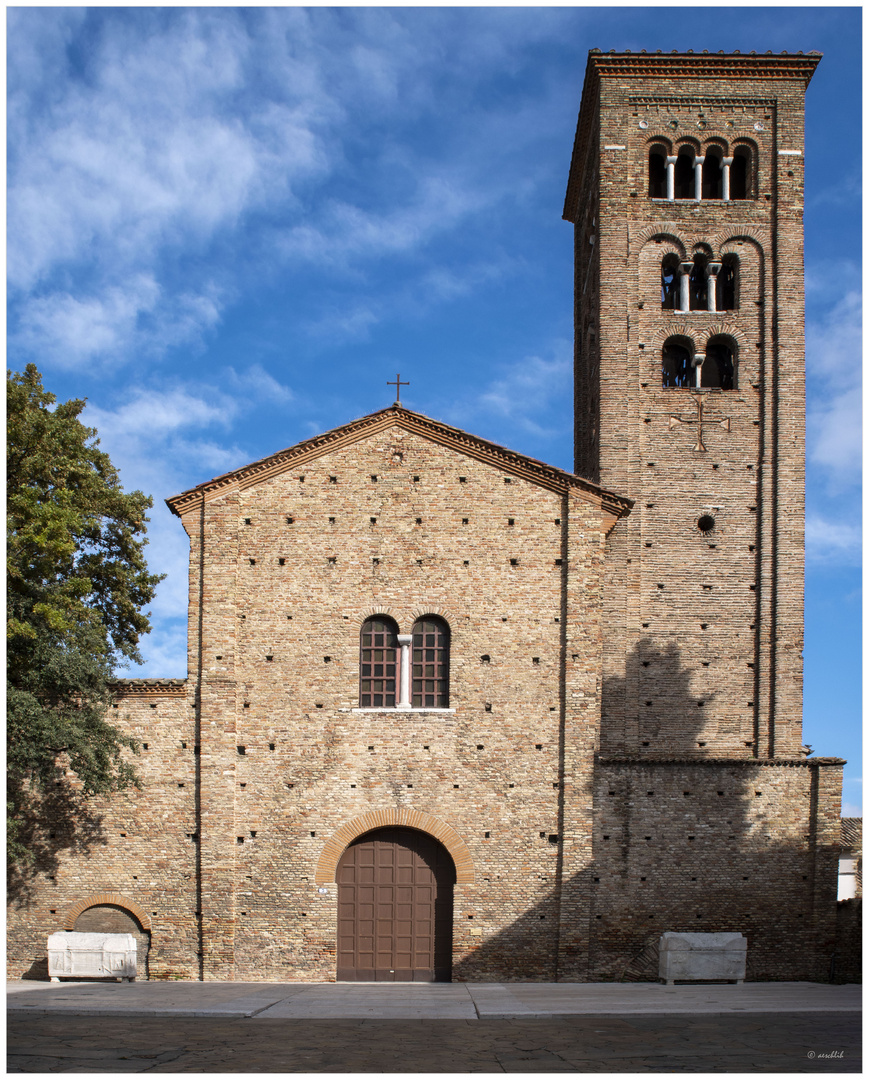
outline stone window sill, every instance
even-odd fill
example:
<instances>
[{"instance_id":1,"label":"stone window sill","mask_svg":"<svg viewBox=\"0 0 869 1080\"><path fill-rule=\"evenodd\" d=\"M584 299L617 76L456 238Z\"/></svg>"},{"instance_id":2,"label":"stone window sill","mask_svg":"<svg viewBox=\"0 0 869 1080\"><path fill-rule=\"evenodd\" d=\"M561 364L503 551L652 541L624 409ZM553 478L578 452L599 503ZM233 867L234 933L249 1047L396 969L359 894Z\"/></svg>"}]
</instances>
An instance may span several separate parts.
<instances>
[{"instance_id":1,"label":"stone window sill","mask_svg":"<svg viewBox=\"0 0 869 1080\"><path fill-rule=\"evenodd\" d=\"M353 708L349 710L338 710L341 711L349 711L353 713L378 713L401 714L419 714L423 713L434 714L455 714L456 710L453 708L438 708L430 707L426 708L404 707L367 707L365 708Z\"/></svg>"}]
</instances>

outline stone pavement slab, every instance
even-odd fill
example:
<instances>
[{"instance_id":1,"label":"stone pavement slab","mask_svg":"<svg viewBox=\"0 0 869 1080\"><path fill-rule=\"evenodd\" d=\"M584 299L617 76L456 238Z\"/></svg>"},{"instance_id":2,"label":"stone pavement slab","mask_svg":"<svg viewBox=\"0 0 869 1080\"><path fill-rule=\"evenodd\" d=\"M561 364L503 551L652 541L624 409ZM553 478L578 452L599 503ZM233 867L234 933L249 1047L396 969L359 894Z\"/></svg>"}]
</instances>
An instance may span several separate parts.
<instances>
[{"instance_id":1,"label":"stone pavement slab","mask_svg":"<svg viewBox=\"0 0 869 1080\"><path fill-rule=\"evenodd\" d=\"M529 1016L666 1013L779 1012L860 1010L862 1000L862 986L788 982L784 983L692 984L669 986L659 983L551 983L467 984L480 1018L507 1018Z\"/></svg>"},{"instance_id":2,"label":"stone pavement slab","mask_svg":"<svg viewBox=\"0 0 869 1080\"><path fill-rule=\"evenodd\" d=\"M258 1014L262 1019L293 1018L355 1018L455 1020L477 1020L477 1014L468 984L456 983L413 983L407 984L361 983L307 984L302 992L271 1006Z\"/></svg>"},{"instance_id":3,"label":"stone pavement slab","mask_svg":"<svg viewBox=\"0 0 869 1080\"><path fill-rule=\"evenodd\" d=\"M691 984L671 986L655 983L443 983L241 983L180 981L132 983L15 981L7 984L7 1011L73 1013L84 1015L223 1016L283 1019L327 1018L358 1019L444 1019L463 1020L584 1015L673 1014L855 1011L861 1009L861 986L802 983Z\"/></svg>"}]
</instances>

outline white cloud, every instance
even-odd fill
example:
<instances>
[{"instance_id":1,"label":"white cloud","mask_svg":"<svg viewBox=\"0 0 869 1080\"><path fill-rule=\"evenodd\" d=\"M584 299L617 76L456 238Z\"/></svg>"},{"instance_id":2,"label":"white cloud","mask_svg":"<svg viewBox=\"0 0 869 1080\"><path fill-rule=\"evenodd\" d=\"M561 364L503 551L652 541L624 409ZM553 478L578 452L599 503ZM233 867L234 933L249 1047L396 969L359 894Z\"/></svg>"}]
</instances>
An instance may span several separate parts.
<instances>
[{"instance_id":1,"label":"white cloud","mask_svg":"<svg viewBox=\"0 0 869 1080\"><path fill-rule=\"evenodd\" d=\"M368 259L416 251L435 234L452 229L485 202L484 192L467 189L448 176L434 177L423 177L411 203L380 211L365 209L349 203L335 200L325 206L319 223L304 222L293 226L278 240L277 247L282 256L333 266L343 266L360 259Z\"/></svg>"},{"instance_id":2,"label":"white cloud","mask_svg":"<svg viewBox=\"0 0 869 1080\"><path fill-rule=\"evenodd\" d=\"M807 420L807 453L810 463L823 469L832 488L839 490L859 482L861 470L862 442L862 320L861 297L857 291L849 291L822 318L808 322L806 340L806 356L810 390Z\"/></svg>"},{"instance_id":3,"label":"white cloud","mask_svg":"<svg viewBox=\"0 0 869 1080\"><path fill-rule=\"evenodd\" d=\"M860 565L862 553L862 534L859 526L845 522L830 522L816 515L808 514L805 525L806 553L807 560L813 562L833 562L840 565L845 564Z\"/></svg>"},{"instance_id":4,"label":"white cloud","mask_svg":"<svg viewBox=\"0 0 869 1080\"><path fill-rule=\"evenodd\" d=\"M227 369L227 378L230 385L253 399L279 404L285 404L295 400L295 395L290 388L280 383L259 364L255 364L238 373L232 366Z\"/></svg>"},{"instance_id":5,"label":"white cloud","mask_svg":"<svg viewBox=\"0 0 869 1080\"><path fill-rule=\"evenodd\" d=\"M494 381L479 396L479 409L511 421L523 429L535 435L547 435L552 433L547 425L541 423L538 418L544 416L555 400L570 392L572 360L565 344L564 354L548 360L538 356L531 356L509 367L501 378Z\"/></svg>"},{"instance_id":6,"label":"white cloud","mask_svg":"<svg viewBox=\"0 0 869 1080\"><path fill-rule=\"evenodd\" d=\"M219 322L220 310L215 296L184 293L163 300L160 287L152 276L137 275L120 286L108 286L99 295L75 296L66 291L27 298L21 305L18 330L12 333L11 342L19 348L58 368L71 369L93 364L111 363L115 367L127 361L137 348L146 353L161 353L170 347L200 343L204 332Z\"/></svg>"}]
</instances>

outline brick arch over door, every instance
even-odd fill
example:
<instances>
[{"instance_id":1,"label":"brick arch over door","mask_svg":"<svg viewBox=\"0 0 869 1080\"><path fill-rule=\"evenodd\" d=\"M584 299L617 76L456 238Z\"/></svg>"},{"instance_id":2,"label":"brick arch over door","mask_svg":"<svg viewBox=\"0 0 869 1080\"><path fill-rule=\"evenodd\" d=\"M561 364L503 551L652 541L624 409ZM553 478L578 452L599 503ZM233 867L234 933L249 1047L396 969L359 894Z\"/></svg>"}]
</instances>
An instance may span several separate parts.
<instances>
[{"instance_id":1,"label":"brick arch over door","mask_svg":"<svg viewBox=\"0 0 869 1080\"><path fill-rule=\"evenodd\" d=\"M455 863L457 884L472 884L474 880L474 866L470 851L458 833L443 821L431 815L416 810L390 808L366 812L345 822L325 843L315 873L316 884L335 883L339 860L347 847L354 839L372 830L392 826L401 826L419 830L434 836L447 850Z\"/></svg>"},{"instance_id":2,"label":"brick arch over door","mask_svg":"<svg viewBox=\"0 0 869 1080\"><path fill-rule=\"evenodd\" d=\"M77 903L68 910L64 923L64 930L72 931L79 916L90 907L109 905L122 908L131 914L139 923L143 930L150 931L151 927L150 919L137 903L119 894L113 893L97 893Z\"/></svg>"}]
</instances>

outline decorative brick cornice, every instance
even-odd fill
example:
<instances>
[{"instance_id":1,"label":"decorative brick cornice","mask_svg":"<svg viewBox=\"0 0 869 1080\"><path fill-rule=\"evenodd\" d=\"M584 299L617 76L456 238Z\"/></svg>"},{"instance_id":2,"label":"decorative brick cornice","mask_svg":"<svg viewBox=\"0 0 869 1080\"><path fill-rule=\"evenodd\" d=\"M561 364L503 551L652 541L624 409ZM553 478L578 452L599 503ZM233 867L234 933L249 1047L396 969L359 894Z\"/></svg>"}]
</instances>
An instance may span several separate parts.
<instances>
[{"instance_id":1,"label":"decorative brick cornice","mask_svg":"<svg viewBox=\"0 0 869 1080\"><path fill-rule=\"evenodd\" d=\"M599 756L596 763L601 766L637 766L648 767L669 766L684 767L688 766L749 768L766 767L810 768L817 766L824 767L843 766L847 762L843 759L830 757L816 758L755 758L703 757Z\"/></svg>"},{"instance_id":2,"label":"decorative brick cornice","mask_svg":"<svg viewBox=\"0 0 869 1080\"><path fill-rule=\"evenodd\" d=\"M803 80L803 88L807 87L822 54L817 52L789 54L771 54L744 53L672 52L641 53L590 50L587 67L599 77L630 77L668 79L771 80Z\"/></svg>"},{"instance_id":3,"label":"decorative brick cornice","mask_svg":"<svg viewBox=\"0 0 869 1080\"><path fill-rule=\"evenodd\" d=\"M425 832L439 841L449 852L455 865L457 884L474 884L474 866L470 851L464 841L454 829L442 820L424 812L407 808L386 808L367 812L351 819L339 828L325 843L315 873L316 884L334 883L339 860L349 844L358 837L373 830L386 827L405 827Z\"/></svg>"},{"instance_id":4,"label":"decorative brick cornice","mask_svg":"<svg viewBox=\"0 0 869 1080\"><path fill-rule=\"evenodd\" d=\"M186 695L189 681L185 679L116 679L108 684L111 691L116 697L146 696L159 696L182 697Z\"/></svg>"},{"instance_id":5,"label":"decorative brick cornice","mask_svg":"<svg viewBox=\"0 0 869 1080\"><path fill-rule=\"evenodd\" d=\"M582 478L399 406L393 405L209 481L166 500L167 505L178 517L230 491L242 490L275 477L321 456L393 427L415 434L502 471L558 493L575 492L596 505L615 520L628 513L633 504L631 500L608 491Z\"/></svg>"},{"instance_id":6,"label":"decorative brick cornice","mask_svg":"<svg viewBox=\"0 0 869 1080\"><path fill-rule=\"evenodd\" d=\"M102 892L93 894L72 906L67 912L64 922L64 930L69 931L74 930L75 922L84 911L95 906L109 905L121 908L130 913L139 923L144 930L151 931L150 919L144 910L134 901L120 894L114 893Z\"/></svg>"},{"instance_id":7,"label":"decorative brick cornice","mask_svg":"<svg viewBox=\"0 0 869 1080\"><path fill-rule=\"evenodd\" d=\"M628 101L631 106L663 106L669 109L684 107L693 109L707 107L727 109L732 108L736 109L749 108L753 109L774 107L775 99L763 97L746 97L734 95L692 95L678 96L638 95L629 97Z\"/></svg>"}]
</instances>

